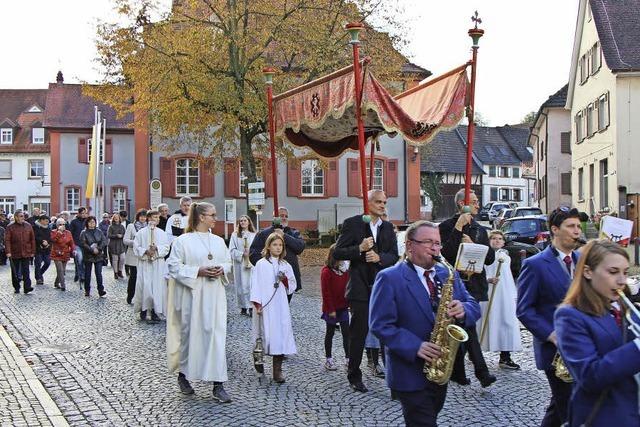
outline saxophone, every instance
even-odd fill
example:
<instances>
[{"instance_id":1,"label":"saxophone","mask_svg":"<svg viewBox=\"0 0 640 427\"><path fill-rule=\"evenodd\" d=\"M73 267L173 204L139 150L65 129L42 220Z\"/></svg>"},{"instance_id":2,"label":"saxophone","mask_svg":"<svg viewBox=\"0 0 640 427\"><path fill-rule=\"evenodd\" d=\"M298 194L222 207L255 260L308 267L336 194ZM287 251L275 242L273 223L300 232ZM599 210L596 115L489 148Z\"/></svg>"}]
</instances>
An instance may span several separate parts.
<instances>
[{"instance_id":1,"label":"saxophone","mask_svg":"<svg viewBox=\"0 0 640 427\"><path fill-rule=\"evenodd\" d=\"M441 356L430 363L426 362L423 371L426 375L427 380L440 385L446 384L449 380L460 343L468 341L468 335L464 329L459 326L453 324L454 320L447 315L447 308L453 298L454 277L454 268L441 256L433 256L434 260L446 267L450 273L447 282L442 288L442 293L436 316L433 330L429 341L440 346Z\"/></svg>"},{"instance_id":2,"label":"saxophone","mask_svg":"<svg viewBox=\"0 0 640 427\"><path fill-rule=\"evenodd\" d=\"M247 269L252 268L252 264L251 263L248 255L243 254L243 267ZM248 239L245 234L243 238L244 244L244 249L245 251L249 248Z\"/></svg>"},{"instance_id":3,"label":"saxophone","mask_svg":"<svg viewBox=\"0 0 640 427\"><path fill-rule=\"evenodd\" d=\"M560 354L558 350L554 357L552 362L552 366L554 369L555 376L562 381L566 383L572 383L573 379Z\"/></svg>"}]
</instances>

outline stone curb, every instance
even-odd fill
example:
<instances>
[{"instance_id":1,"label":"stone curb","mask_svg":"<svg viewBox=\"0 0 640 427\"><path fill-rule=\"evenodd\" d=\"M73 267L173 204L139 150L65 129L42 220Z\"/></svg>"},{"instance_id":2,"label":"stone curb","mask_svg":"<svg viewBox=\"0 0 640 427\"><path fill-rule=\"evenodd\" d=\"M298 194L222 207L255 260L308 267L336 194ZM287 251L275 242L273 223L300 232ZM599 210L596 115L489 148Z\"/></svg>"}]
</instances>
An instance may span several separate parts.
<instances>
[{"instance_id":1,"label":"stone curb","mask_svg":"<svg viewBox=\"0 0 640 427\"><path fill-rule=\"evenodd\" d=\"M8 334L3 326L0 325L0 339L8 349L11 355L16 362L17 368L26 380L31 390L34 394L43 408L50 422L56 427L69 427L69 425L56 404L46 390L22 354Z\"/></svg>"}]
</instances>

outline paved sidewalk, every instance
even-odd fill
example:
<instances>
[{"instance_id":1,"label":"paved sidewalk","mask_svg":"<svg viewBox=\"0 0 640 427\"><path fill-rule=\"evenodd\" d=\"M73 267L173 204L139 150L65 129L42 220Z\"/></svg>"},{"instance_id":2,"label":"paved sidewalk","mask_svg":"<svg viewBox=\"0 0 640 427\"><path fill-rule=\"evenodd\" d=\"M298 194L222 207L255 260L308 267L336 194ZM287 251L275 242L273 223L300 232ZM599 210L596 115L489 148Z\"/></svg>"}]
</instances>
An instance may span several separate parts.
<instances>
[{"instance_id":1,"label":"paved sidewalk","mask_svg":"<svg viewBox=\"0 0 640 427\"><path fill-rule=\"evenodd\" d=\"M64 427L68 425L59 409L36 376L34 372L6 331L4 326L0 325L0 424L4 426L45 426Z\"/></svg>"}]
</instances>

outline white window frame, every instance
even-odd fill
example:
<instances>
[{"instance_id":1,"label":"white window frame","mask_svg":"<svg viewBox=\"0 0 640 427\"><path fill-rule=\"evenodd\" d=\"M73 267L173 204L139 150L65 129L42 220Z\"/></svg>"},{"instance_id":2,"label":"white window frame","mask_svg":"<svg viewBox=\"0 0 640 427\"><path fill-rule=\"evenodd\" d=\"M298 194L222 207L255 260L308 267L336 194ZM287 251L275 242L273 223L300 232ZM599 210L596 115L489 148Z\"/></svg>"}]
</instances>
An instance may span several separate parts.
<instances>
[{"instance_id":1,"label":"white window frame","mask_svg":"<svg viewBox=\"0 0 640 427\"><path fill-rule=\"evenodd\" d=\"M0 210L4 211L5 214L11 214L15 211L16 207L16 201L15 197L0 197Z\"/></svg>"},{"instance_id":2,"label":"white window frame","mask_svg":"<svg viewBox=\"0 0 640 427\"><path fill-rule=\"evenodd\" d=\"M380 159L374 159L374 167L373 186L368 190L384 190L384 160ZM370 170L370 159L366 159L366 175L367 183L369 182Z\"/></svg>"},{"instance_id":3,"label":"white window frame","mask_svg":"<svg viewBox=\"0 0 640 427\"><path fill-rule=\"evenodd\" d=\"M7 162L9 166L9 172L8 176L0 176L0 179L12 179L12 160L10 159L2 159L0 162Z\"/></svg>"},{"instance_id":4,"label":"white window frame","mask_svg":"<svg viewBox=\"0 0 640 427\"><path fill-rule=\"evenodd\" d=\"M4 144L8 145L13 144L13 129L11 128L1 128L0 131L0 144Z\"/></svg>"},{"instance_id":5,"label":"white window frame","mask_svg":"<svg viewBox=\"0 0 640 427\"><path fill-rule=\"evenodd\" d=\"M44 214L49 214L50 212L50 202L38 201L30 201L30 211L33 211L34 208L39 208L41 213Z\"/></svg>"},{"instance_id":6,"label":"white window frame","mask_svg":"<svg viewBox=\"0 0 640 427\"><path fill-rule=\"evenodd\" d=\"M489 168L489 177L497 177L497 167L494 165L490 165Z\"/></svg>"},{"instance_id":7,"label":"white window frame","mask_svg":"<svg viewBox=\"0 0 640 427\"><path fill-rule=\"evenodd\" d=\"M200 193L200 165L197 159L193 158L181 158L176 160L175 172L176 180L175 184L176 186L176 194L180 196L198 196ZM185 183L179 185L178 180L183 177L185 178ZM193 175L190 171L195 168L196 171ZM193 189L192 186L195 186L195 192L189 190ZM183 162L184 166L179 164ZM195 165L191 164L195 162ZM181 170L185 170L182 173Z\"/></svg>"},{"instance_id":8,"label":"white window frame","mask_svg":"<svg viewBox=\"0 0 640 427\"><path fill-rule=\"evenodd\" d=\"M591 103L587 105L586 124L586 136L587 138L592 136L595 132L594 121L594 105L595 104Z\"/></svg>"},{"instance_id":9,"label":"white window frame","mask_svg":"<svg viewBox=\"0 0 640 427\"><path fill-rule=\"evenodd\" d=\"M77 211L80 206L80 188L76 187L66 187L65 190L65 203L68 211L72 212Z\"/></svg>"},{"instance_id":10,"label":"white window frame","mask_svg":"<svg viewBox=\"0 0 640 427\"><path fill-rule=\"evenodd\" d=\"M122 186L118 186L116 187L112 187L112 192L111 196L112 202L112 212L119 212L123 210L127 210L127 188Z\"/></svg>"},{"instance_id":11,"label":"white window frame","mask_svg":"<svg viewBox=\"0 0 640 427\"><path fill-rule=\"evenodd\" d=\"M584 112L580 111L576 114L575 121L576 133L576 142L577 144L581 143L584 139L583 120L584 120L583 113Z\"/></svg>"},{"instance_id":12,"label":"white window frame","mask_svg":"<svg viewBox=\"0 0 640 427\"><path fill-rule=\"evenodd\" d=\"M500 166L498 169L498 176L504 178L508 178L510 177L509 172L510 172L510 168L505 166Z\"/></svg>"},{"instance_id":13,"label":"white window frame","mask_svg":"<svg viewBox=\"0 0 640 427\"><path fill-rule=\"evenodd\" d=\"M596 42L590 51L590 74L593 75L599 71L601 63L601 56L600 43Z\"/></svg>"},{"instance_id":14,"label":"white window frame","mask_svg":"<svg viewBox=\"0 0 640 427\"><path fill-rule=\"evenodd\" d=\"M598 99L598 118L597 116L598 131L601 131L605 129L609 126L609 98L608 94L602 94Z\"/></svg>"},{"instance_id":15,"label":"white window frame","mask_svg":"<svg viewBox=\"0 0 640 427\"><path fill-rule=\"evenodd\" d=\"M45 132L44 128L40 127L36 128L32 128L32 144L44 144L45 140Z\"/></svg>"},{"instance_id":16,"label":"white window frame","mask_svg":"<svg viewBox=\"0 0 640 427\"><path fill-rule=\"evenodd\" d=\"M325 173L317 159L308 159L301 162L301 195L308 197L320 197L324 196L325 184ZM309 171L309 176L305 176L305 171ZM305 185L305 179L310 181ZM320 184L316 184L319 179ZM305 187L307 187L306 192Z\"/></svg>"},{"instance_id":17,"label":"white window frame","mask_svg":"<svg viewBox=\"0 0 640 427\"><path fill-rule=\"evenodd\" d=\"M499 201L510 201L511 197L510 190L510 188L500 188L499 191ZM503 193L504 192L505 192L507 193Z\"/></svg>"},{"instance_id":18,"label":"white window frame","mask_svg":"<svg viewBox=\"0 0 640 427\"><path fill-rule=\"evenodd\" d=\"M88 138L87 141L87 160L89 164L91 162L91 160L92 138ZM99 161L100 163L104 163L104 153L106 142L105 144L101 144L99 147Z\"/></svg>"},{"instance_id":19,"label":"white window frame","mask_svg":"<svg viewBox=\"0 0 640 427\"><path fill-rule=\"evenodd\" d=\"M511 177L516 178L521 178L520 171L520 167L513 167L511 171Z\"/></svg>"},{"instance_id":20,"label":"white window frame","mask_svg":"<svg viewBox=\"0 0 640 427\"><path fill-rule=\"evenodd\" d=\"M511 196L513 200L514 201L518 202L523 201L523 190L520 188L513 188L511 192Z\"/></svg>"},{"instance_id":21,"label":"white window frame","mask_svg":"<svg viewBox=\"0 0 640 427\"><path fill-rule=\"evenodd\" d=\"M247 177L244 173L244 163L241 160L239 170L239 187L240 185L239 192L240 196L246 196L246 191ZM256 175L256 182L263 182L264 170L264 163L263 159L255 159Z\"/></svg>"},{"instance_id":22,"label":"white window frame","mask_svg":"<svg viewBox=\"0 0 640 427\"><path fill-rule=\"evenodd\" d=\"M28 178L32 179L36 178L39 179L43 178L45 175L45 163L44 159L29 159L28 162L28 167L29 173ZM40 175L36 174L35 175L31 172L33 172L33 164L36 162L41 162L41 173Z\"/></svg>"}]
</instances>

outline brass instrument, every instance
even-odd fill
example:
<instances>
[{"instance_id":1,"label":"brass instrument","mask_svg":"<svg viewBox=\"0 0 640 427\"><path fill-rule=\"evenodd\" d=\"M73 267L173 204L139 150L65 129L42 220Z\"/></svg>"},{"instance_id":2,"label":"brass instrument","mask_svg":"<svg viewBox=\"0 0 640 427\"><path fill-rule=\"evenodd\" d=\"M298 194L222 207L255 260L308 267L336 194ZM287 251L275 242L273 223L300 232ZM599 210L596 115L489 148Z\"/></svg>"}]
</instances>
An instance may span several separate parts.
<instances>
[{"instance_id":1,"label":"brass instrument","mask_svg":"<svg viewBox=\"0 0 640 427\"><path fill-rule=\"evenodd\" d=\"M423 371L426 375L427 380L443 386L449 381L458 349L460 343L468 341L468 335L462 327L453 324L454 320L447 315L448 306L453 299L454 277L454 268L441 256L434 256L433 258L448 269L449 275L447 282L442 286L442 292L430 341L440 347L441 356L430 363L426 362Z\"/></svg>"},{"instance_id":2,"label":"brass instrument","mask_svg":"<svg viewBox=\"0 0 640 427\"><path fill-rule=\"evenodd\" d=\"M622 289L616 291L620 297L620 301L625 305L626 311L625 317L628 324L629 324L628 329L632 331L636 338L640 338L640 325L633 319L632 315L635 315L640 320L640 311L627 297Z\"/></svg>"},{"instance_id":3,"label":"brass instrument","mask_svg":"<svg viewBox=\"0 0 640 427\"><path fill-rule=\"evenodd\" d=\"M253 267L250 261L249 255L243 253L243 267L248 269ZM249 248L248 239L246 236L246 232L245 231L245 236L243 237L244 243L244 249L245 251Z\"/></svg>"},{"instance_id":4,"label":"brass instrument","mask_svg":"<svg viewBox=\"0 0 640 427\"><path fill-rule=\"evenodd\" d=\"M561 356L559 351L557 351L554 357L551 365L554 369L555 376L562 381L566 383L571 383L574 381L572 376L565 364Z\"/></svg>"}]
</instances>

